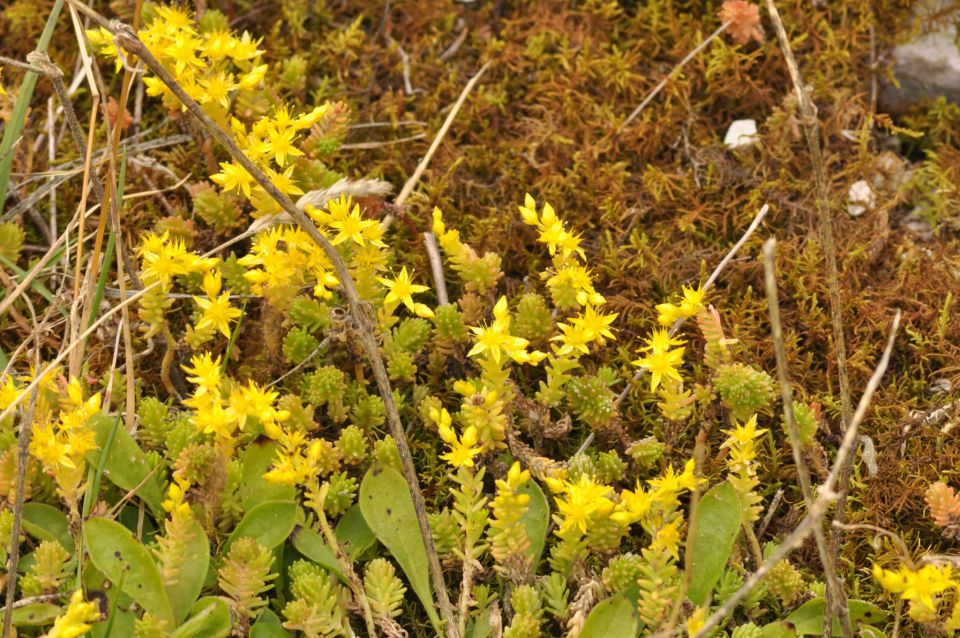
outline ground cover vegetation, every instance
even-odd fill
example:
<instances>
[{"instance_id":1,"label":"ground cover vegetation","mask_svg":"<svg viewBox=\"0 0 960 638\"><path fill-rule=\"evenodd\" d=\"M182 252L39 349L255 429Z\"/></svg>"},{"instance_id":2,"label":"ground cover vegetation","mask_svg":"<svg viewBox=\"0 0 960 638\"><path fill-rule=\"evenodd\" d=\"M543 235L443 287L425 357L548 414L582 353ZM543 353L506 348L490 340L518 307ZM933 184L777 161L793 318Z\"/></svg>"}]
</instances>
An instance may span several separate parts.
<instances>
[{"instance_id":1,"label":"ground cover vegetation","mask_svg":"<svg viewBox=\"0 0 960 638\"><path fill-rule=\"evenodd\" d=\"M960 627L956 413L960 331L955 317L960 108L943 98L920 100L892 115L881 110L881 86L896 84L888 51L952 14L923 12L910 2L527 2L236 0L190 4L13 0L0 9L0 194L0 553L5 594L3 636L278 637L376 636L533 637L954 635ZM731 121L755 119L759 132L746 142L723 140Z\"/></svg>"}]
</instances>

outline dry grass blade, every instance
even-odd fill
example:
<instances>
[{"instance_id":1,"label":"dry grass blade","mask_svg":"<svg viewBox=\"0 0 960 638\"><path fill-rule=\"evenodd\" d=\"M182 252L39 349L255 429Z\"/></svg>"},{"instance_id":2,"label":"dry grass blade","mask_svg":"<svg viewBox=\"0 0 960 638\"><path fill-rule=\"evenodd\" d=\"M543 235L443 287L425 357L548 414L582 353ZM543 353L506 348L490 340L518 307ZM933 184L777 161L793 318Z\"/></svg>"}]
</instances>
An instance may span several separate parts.
<instances>
[{"instance_id":1,"label":"dry grass blade","mask_svg":"<svg viewBox=\"0 0 960 638\"><path fill-rule=\"evenodd\" d=\"M852 406L839 279L832 216L830 209L827 182L822 151L817 109L811 98L803 81L784 26L773 0L765 0L791 78L798 101L802 125L813 167L817 216L827 277L831 322L837 360L843 428L849 428ZM842 521L845 516L845 487L849 482L852 466L852 459L840 468L841 495L837 505L837 518ZM836 605L829 604L833 595L832 589L828 587L825 609L824 638L829 638L831 633L831 609ZM837 561L839 536L835 531L833 537L833 559Z\"/></svg>"},{"instance_id":2,"label":"dry grass blade","mask_svg":"<svg viewBox=\"0 0 960 638\"><path fill-rule=\"evenodd\" d=\"M410 195L429 164L434 154L447 133L469 94L473 88L492 63L492 61L487 61L467 83L435 137L426 153L418 164L413 174L408 178L394 202L396 206L402 207ZM383 221L384 226L389 226L392 221L392 217L388 216Z\"/></svg>"},{"instance_id":3,"label":"dry grass blade","mask_svg":"<svg viewBox=\"0 0 960 638\"><path fill-rule=\"evenodd\" d=\"M772 336L774 341L778 376L784 413L792 454L803 496L808 509L812 508L814 500L809 470L805 460L797 424L794 416L792 390L785 349L776 278L776 240L771 237L765 244L763 250L763 259L766 289ZM853 631L849 614L846 604L846 597L837 574L833 555L822 526L818 524L812 527L816 542L820 561L829 587L833 593L833 612L840 620L841 629L845 638L851 638Z\"/></svg>"}]
</instances>

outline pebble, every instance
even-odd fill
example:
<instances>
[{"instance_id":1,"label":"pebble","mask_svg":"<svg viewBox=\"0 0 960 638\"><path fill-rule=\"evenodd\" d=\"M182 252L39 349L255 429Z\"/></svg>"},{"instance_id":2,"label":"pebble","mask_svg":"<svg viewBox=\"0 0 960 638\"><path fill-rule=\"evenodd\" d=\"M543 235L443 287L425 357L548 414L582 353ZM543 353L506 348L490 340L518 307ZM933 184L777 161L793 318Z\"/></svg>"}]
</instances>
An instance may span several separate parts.
<instances>
[{"instance_id":1,"label":"pebble","mask_svg":"<svg viewBox=\"0 0 960 638\"><path fill-rule=\"evenodd\" d=\"M758 142L756 121L752 119L743 119L732 122L728 129L724 138L724 144L729 148L741 148L748 147Z\"/></svg>"}]
</instances>

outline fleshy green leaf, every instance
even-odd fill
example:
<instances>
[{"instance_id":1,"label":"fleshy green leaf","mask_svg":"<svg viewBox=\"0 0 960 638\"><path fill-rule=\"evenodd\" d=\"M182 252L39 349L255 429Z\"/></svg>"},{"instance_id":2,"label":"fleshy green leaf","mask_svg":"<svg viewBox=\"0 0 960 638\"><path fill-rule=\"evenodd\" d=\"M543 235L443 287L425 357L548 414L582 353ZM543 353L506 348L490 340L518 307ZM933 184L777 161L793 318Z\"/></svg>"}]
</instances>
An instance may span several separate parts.
<instances>
[{"instance_id":1,"label":"fleshy green leaf","mask_svg":"<svg viewBox=\"0 0 960 638\"><path fill-rule=\"evenodd\" d=\"M823 631L824 598L813 599L804 604L784 619L795 626L797 636L812 635L821 635ZM851 624L856 627L858 623L875 624L884 620L890 614L880 608L867 602L858 600L847 600ZM833 635L839 635L841 630L838 619L833 619Z\"/></svg>"},{"instance_id":2,"label":"fleshy green leaf","mask_svg":"<svg viewBox=\"0 0 960 638\"><path fill-rule=\"evenodd\" d=\"M264 478L264 474L268 471L274 460L278 446L277 442L264 439L260 439L247 446L241 455L242 467L242 480L240 490L241 501L245 510L248 511L259 504L269 501L293 501L296 495L296 490L294 486L271 483Z\"/></svg>"},{"instance_id":3,"label":"fleshy green leaf","mask_svg":"<svg viewBox=\"0 0 960 638\"><path fill-rule=\"evenodd\" d=\"M291 501L266 501L250 509L233 531L220 551L220 555L225 555L234 541L243 537L250 537L258 542L267 549L271 549L284 542L289 536L295 525L296 511L296 504Z\"/></svg>"},{"instance_id":4,"label":"fleshy green leaf","mask_svg":"<svg viewBox=\"0 0 960 638\"><path fill-rule=\"evenodd\" d=\"M46 603L35 603L12 610L12 622L13 626L18 627L43 626L51 624L56 617L60 614L62 610L58 605Z\"/></svg>"},{"instance_id":5,"label":"fleshy green leaf","mask_svg":"<svg viewBox=\"0 0 960 638\"><path fill-rule=\"evenodd\" d=\"M530 498L528 507L521 518L530 544L529 552L533 559L534 570L541 557L546 541L550 519L549 504L540 486L534 480L529 480L517 490L522 494L528 494Z\"/></svg>"},{"instance_id":6,"label":"fleshy green leaf","mask_svg":"<svg viewBox=\"0 0 960 638\"><path fill-rule=\"evenodd\" d=\"M635 638L638 632L639 624L639 617L633 605L623 596L614 596L603 601L596 605L588 616L580 634L580 638Z\"/></svg>"},{"instance_id":7,"label":"fleshy green leaf","mask_svg":"<svg viewBox=\"0 0 960 638\"><path fill-rule=\"evenodd\" d=\"M333 551L319 534L309 528L297 526L290 537L294 548L302 555L333 573L346 584L347 578L343 573Z\"/></svg>"},{"instance_id":8,"label":"fleshy green leaf","mask_svg":"<svg viewBox=\"0 0 960 638\"><path fill-rule=\"evenodd\" d=\"M439 632L440 622L431 593L427 556L409 489L403 476L391 467L376 465L369 469L361 482L359 502L364 519L377 538L397 561L406 575L411 587L421 601L434 628Z\"/></svg>"},{"instance_id":9,"label":"fleshy green leaf","mask_svg":"<svg viewBox=\"0 0 960 638\"><path fill-rule=\"evenodd\" d=\"M223 599L215 597L206 597L199 600L190 611L190 617L175 631L171 634L171 638L225 638L231 632L231 620L229 608Z\"/></svg>"},{"instance_id":10,"label":"fleshy green leaf","mask_svg":"<svg viewBox=\"0 0 960 638\"><path fill-rule=\"evenodd\" d=\"M726 481L713 487L701 497L697 512L696 525L690 548L690 556L692 560L690 585L688 591L689 600L698 606L703 605L724 571L741 525L741 504L735 489Z\"/></svg>"},{"instance_id":11,"label":"fleshy green leaf","mask_svg":"<svg viewBox=\"0 0 960 638\"><path fill-rule=\"evenodd\" d=\"M122 589L144 609L173 626L175 625L171 605L159 571L147 549L135 539L131 532L117 522L103 518L90 518L84 525L83 533L84 541L93 564L108 578L115 584L119 584L122 577Z\"/></svg>"},{"instance_id":12,"label":"fleshy green leaf","mask_svg":"<svg viewBox=\"0 0 960 638\"><path fill-rule=\"evenodd\" d=\"M121 427L116 430L104 467L103 476L123 490L129 491L137 489L137 494L147 505L157 518L162 518L166 515L161 506L162 494L154 476L149 476L153 469L140 447L126 430ZM88 453L86 458L91 467L98 467L100 460L100 454L113 427L115 418L97 414L89 420L88 425L94 432L98 448Z\"/></svg>"},{"instance_id":13,"label":"fleshy green leaf","mask_svg":"<svg viewBox=\"0 0 960 638\"><path fill-rule=\"evenodd\" d=\"M376 536L367 524L359 507L355 505L341 518L336 527L335 534L338 540L343 546L347 554L351 559L356 560L363 552L372 547L376 542Z\"/></svg>"},{"instance_id":14,"label":"fleshy green leaf","mask_svg":"<svg viewBox=\"0 0 960 638\"><path fill-rule=\"evenodd\" d=\"M41 503L25 503L23 507L22 524L25 531L39 541L57 541L72 555L75 549L75 545L69 530L68 519L63 512L49 505Z\"/></svg>"},{"instance_id":15,"label":"fleshy green leaf","mask_svg":"<svg viewBox=\"0 0 960 638\"><path fill-rule=\"evenodd\" d=\"M794 628L784 621L776 621L761 628L760 634L759 638L796 638L797 634Z\"/></svg>"},{"instance_id":16,"label":"fleshy green leaf","mask_svg":"<svg viewBox=\"0 0 960 638\"><path fill-rule=\"evenodd\" d=\"M200 594L207 574L210 560L210 548L208 539L201 525L194 520L189 529L189 536L181 546L183 554L179 574L175 582L166 586L171 605L177 620L182 620L188 613Z\"/></svg>"},{"instance_id":17,"label":"fleshy green leaf","mask_svg":"<svg viewBox=\"0 0 960 638\"><path fill-rule=\"evenodd\" d=\"M292 634L283 628L280 620L272 610L266 609L261 614L256 622L251 628L249 638L292 638Z\"/></svg>"}]
</instances>

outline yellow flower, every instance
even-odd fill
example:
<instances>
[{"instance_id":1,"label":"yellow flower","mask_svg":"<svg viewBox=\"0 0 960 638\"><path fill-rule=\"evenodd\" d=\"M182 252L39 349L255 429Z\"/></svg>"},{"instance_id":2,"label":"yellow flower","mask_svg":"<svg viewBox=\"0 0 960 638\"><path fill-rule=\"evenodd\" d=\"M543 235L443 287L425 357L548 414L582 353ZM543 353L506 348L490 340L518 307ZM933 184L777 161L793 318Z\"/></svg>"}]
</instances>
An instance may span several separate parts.
<instances>
[{"instance_id":1,"label":"yellow flower","mask_svg":"<svg viewBox=\"0 0 960 638\"><path fill-rule=\"evenodd\" d=\"M213 434L224 440L232 439L236 426L236 422L231 413L225 410L219 397L215 397L213 400L196 407L196 414L191 420L199 431L205 434Z\"/></svg>"},{"instance_id":2,"label":"yellow flower","mask_svg":"<svg viewBox=\"0 0 960 638\"><path fill-rule=\"evenodd\" d=\"M696 316L703 308L703 302L707 291L701 286L694 288L683 286L682 289L683 298L678 306L671 303L663 303L656 306L658 313L658 322L664 326L671 326L681 319Z\"/></svg>"},{"instance_id":3,"label":"yellow flower","mask_svg":"<svg viewBox=\"0 0 960 638\"><path fill-rule=\"evenodd\" d=\"M683 473L676 474L672 466L668 466L661 476L647 481L651 488L650 496L652 500L666 507L675 507L679 502L678 497L681 492L694 489L698 483L695 473L695 466L692 458L686 462Z\"/></svg>"},{"instance_id":4,"label":"yellow flower","mask_svg":"<svg viewBox=\"0 0 960 638\"><path fill-rule=\"evenodd\" d=\"M194 393L195 398L210 392L214 392L218 389L221 379L221 359L219 355L214 360L209 352L205 352L200 356L193 356L191 359L192 368L182 364L182 369L192 376L187 377L188 380L198 386Z\"/></svg>"},{"instance_id":5,"label":"yellow flower","mask_svg":"<svg viewBox=\"0 0 960 638\"><path fill-rule=\"evenodd\" d=\"M566 230L565 225L557 216L552 206L548 203L544 204L542 214L538 216L536 209L536 202L531 195L526 194L524 204L519 207L522 219L526 223L537 228L539 232L538 241L547 244L550 255L554 255L559 251L563 257L568 257L574 254L579 254L581 258L585 258L584 251L580 246L581 238L577 235Z\"/></svg>"},{"instance_id":6,"label":"yellow flower","mask_svg":"<svg viewBox=\"0 0 960 638\"><path fill-rule=\"evenodd\" d=\"M429 290L429 286L414 284L404 265L394 280L378 277L377 280L389 290L383 302L387 305L402 303L418 316L427 318L435 316L433 311L424 304L414 302L413 295Z\"/></svg>"},{"instance_id":7,"label":"yellow flower","mask_svg":"<svg viewBox=\"0 0 960 638\"><path fill-rule=\"evenodd\" d=\"M573 324L557 323L562 333L563 334L552 337L550 341L558 341L562 344L556 351L557 356L589 354L589 349L588 344L591 340L589 332L581 325Z\"/></svg>"},{"instance_id":8,"label":"yellow flower","mask_svg":"<svg viewBox=\"0 0 960 638\"><path fill-rule=\"evenodd\" d=\"M652 337L647 339L648 347L641 349L641 352L648 351L648 355L631 363L649 371L651 375L651 391L655 391L664 379L672 379L678 382L682 382L682 378L679 373L678 368L682 365L684 348L680 347L673 349L668 349L671 342L670 337L664 338L665 331L654 330Z\"/></svg>"},{"instance_id":9,"label":"yellow flower","mask_svg":"<svg viewBox=\"0 0 960 638\"><path fill-rule=\"evenodd\" d=\"M472 468L474 464L473 458L480 453L480 449L477 445L478 437L477 427L470 425L463 432L459 440L447 441L451 452L441 455L441 458L449 463L453 468L458 469L462 467Z\"/></svg>"},{"instance_id":10,"label":"yellow flower","mask_svg":"<svg viewBox=\"0 0 960 638\"><path fill-rule=\"evenodd\" d=\"M652 499L649 493L646 492L638 482L634 491L627 490L623 490L620 495L620 501L617 505L616 510L611 516L611 519L622 525L627 526L638 521L649 511L652 504Z\"/></svg>"},{"instance_id":11,"label":"yellow flower","mask_svg":"<svg viewBox=\"0 0 960 638\"><path fill-rule=\"evenodd\" d=\"M475 343L467 356L476 356L486 353L495 363L499 364L502 353L519 363L538 364L546 355L540 352L528 352L526 349L530 343L526 340L509 334L511 320L506 297L502 295L493 309L494 317L494 322L484 327L469 327L475 336Z\"/></svg>"},{"instance_id":12,"label":"yellow flower","mask_svg":"<svg viewBox=\"0 0 960 638\"><path fill-rule=\"evenodd\" d=\"M67 610L61 615L57 617L53 626L47 634L45 638L75 638L89 632L92 627L91 623L96 622L101 617L97 603L85 601L82 590L78 589L73 593Z\"/></svg>"},{"instance_id":13,"label":"yellow flower","mask_svg":"<svg viewBox=\"0 0 960 638\"><path fill-rule=\"evenodd\" d=\"M229 94L235 90L232 74L221 72L200 81L200 85L204 88L204 93L201 97L200 102L204 104L211 102L215 102L226 108L230 106Z\"/></svg>"},{"instance_id":14,"label":"yellow flower","mask_svg":"<svg viewBox=\"0 0 960 638\"><path fill-rule=\"evenodd\" d=\"M348 239L361 246L365 244L364 234L373 226L379 225L378 220L366 220L362 218L361 212L358 206L354 206L349 215L342 219L330 222L330 227L338 231L332 242L335 245L342 243L348 240Z\"/></svg>"},{"instance_id":15,"label":"yellow flower","mask_svg":"<svg viewBox=\"0 0 960 638\"><path fill-rule=\"evenodd\" d=\"M232 306L229 300L231 296L228 292L221 295L205 299L197 296L192 297L203 313L196 325L198 331L208 331L213 332L218 331L228 338L230 337L230 323L238 318L242 314L241 310Z\"/></svg>"},{"instance_id":16,"label":"yellow flower","mask_svg":"<svg viewBox=\"0 0 960 638\"><path fill-rule=\"evenodd\" d=\"M610 327L618 316L618 312L606 315L598 312L593 305L589 304L585 306L582 316L571 318L570 323L582 329L587 339L591 341L596 341L600 346L604 345L606 339L615 340L615 337Z\"/></svg>"},{"instance_id":17,"label":"yellow flower","mask_svg":"<svg viewBox=\"0 0 960 638\"><path fill-rule=\"evenodd\" d=\"M612 488L594 481L593 477L583 473L576 483L564 483L564 497L556 500L559 516L559 523L558 534L562 536L572 530L578 530L582 533L586 533L590 523L599 517L606 516L614 509L615 505L609 498Z\"/></svg>"},{"instance_id":18,"label":"yellow flower","mask_svg":"<svg viewBox=\"0 0 960 638\"><path fill-rule=\"evenodd\" d=\"M686 628L688 636L694 636L704 626L707 610L703 608L697 608L686 621Z\"/></svg>"},{"instance_id":19,"label":"yellow flower","mask_svg":"<svg viewBox=\"0 0 960 638\"><path fill-rule=\"evenodd\" d=\"M248 173L246 169L234 162L220 162L221 172L212 175L210 179L227 191L239 190L243 192L245 196L250 197L251 191L251 187L254 183L253 177Z\"/></svg>"},{"instance_id":20,"label":"yellow flower","mask_svg":"<svg viewBox=\"0 0 960 638\"><path fill-rule=\"evenodd\" d=\"M19 394L19 390L16 385L13 377L9 375L3 378L2 383L0 383L0 411L5 409L14 402Z\"/></svg>"},{"instance_id":21,"label":"yellow flower","mask_svg":"<svg viewBox=\"0 0 960 638\"><path fill-rule=\"evenodd\" d=\"M272 156L277 165L281 167L286 165L288 157L294 157L303 155L303 152L296 148L294 141L296 130L292 128L282 128L278 126L271 126L267 132L267 141L265 145L265 149L267 154ZM285 108L281 108L280 111L286 113Z\"/></svg>"},{"instance_id":22,"label":"yellow flower","mask_svg":"<svg viewBox=\"0 0 960 638\"><path fill-rule=\"evenodd\" d=\"M658 530L654 539L651 545L651 549L661 551L665 551L671 555L674 560L679 560L678 549L681 539L680 527L684 520L679 516L670 523L665 525Z\"/></svg>"}]
</instances>

